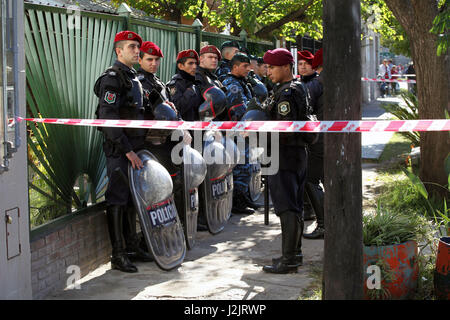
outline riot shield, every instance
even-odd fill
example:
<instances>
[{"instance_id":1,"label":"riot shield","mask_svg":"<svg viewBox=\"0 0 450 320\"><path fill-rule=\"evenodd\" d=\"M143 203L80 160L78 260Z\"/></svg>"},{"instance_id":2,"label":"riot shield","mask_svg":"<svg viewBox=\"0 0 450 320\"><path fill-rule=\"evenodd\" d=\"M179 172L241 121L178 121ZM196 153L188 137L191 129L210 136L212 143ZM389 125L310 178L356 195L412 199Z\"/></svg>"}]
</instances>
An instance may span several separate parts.
<instances>
[{"instance_id":1,"label":"riot shield","mask_svg":"<svg viewBox=\"0 0 450 320\"><path fill-rule=\"evenodd\" d=\"M230 216L229 203L228 182L227 175L231 159L222 142L222 134L217 131L208 131L204 133L203 156L207 165L207 172L206 177L200 188L201 194L201 204L202 214L204 215L209 232L213 234L216 234L222 231Z\"/></svg>"},{"instance_id":2,"label":"riot shield","mask_svg":"<svg viewBox=\"0 0 450 320\"><path fill-rule=\"evenodd\" d=\"M227 207L228 216L231 216L232 205L234 184L233 179L233 168L239 163L240 155L239 149L232 139L228 137L224 136L222 142L226 150L226 152L230 155L231 161L228 165L228 170L226 175L227 183L227 189L228 209Z\"/></svg>"},{"instance_id":3,"label":"riot shield","mask_svg":"<svg viewBox=\"0 0 450 320\"><path fill-rule=\"evenodd\" d=\"M186 251L186 243L181 223L179 219L174 200L172 179L168 172L149 151L144 149L137 152L144 166L141 170L135 170L129 163L129 177L130 187L134 203L137 210L142 231L148 247L153 255L155 261L160 268L164 270L170 270L178 266L183 262Z\"/></svg>"},{"instance_id":4,"label":"riot shield","mask_svg":"<svg viewBox=\"0 0 450 320\"><path fill-rule=\"evenodd\" d=\"M189 249L193 249L195 242L195 238L197 230L197 220L200 206L199 197L199 187L206 177L207 170L206 163L202 156L199 152L188 145L183 145L183 179L184 177L183 186L183 202L181 215L184 215L183 219L184 223L183 226L188 250Z\"/></svg>"},{"instance_id":5,"label":"riot shield","mask_svg":"<svg viewBox=\"0 0 450 320\"><path fill-rule=\"evenodd\" d=\"M261 162L260 164L259 158L264 151L262 148L250 147L249 153L249 162L251 165L251 179L249 185L249 197L252 202L256 202L262 194L264 187L262 183L261 166Z\"/></svg>"}]
</instances>

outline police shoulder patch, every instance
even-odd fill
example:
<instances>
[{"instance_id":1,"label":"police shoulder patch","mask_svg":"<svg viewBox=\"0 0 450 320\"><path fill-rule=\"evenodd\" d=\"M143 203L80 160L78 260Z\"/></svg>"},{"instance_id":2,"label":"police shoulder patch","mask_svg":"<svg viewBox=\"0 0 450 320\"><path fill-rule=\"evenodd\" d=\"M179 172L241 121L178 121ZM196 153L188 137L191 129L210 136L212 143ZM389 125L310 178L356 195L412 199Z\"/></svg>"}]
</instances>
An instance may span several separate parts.
<instances>
[{"instance_id":1,"label":"police shoulder patch","mask_svg":"<svg viewBox=\"0 0 450 320\"><path fill-rule=\"evenodd\" d=\"M107 91L105 94L105 95L104 99L106 103L111 104L115 103L116 102L117 94L115 92Z\"/></svg>"},{"instance_id":2,"label":"police shoulder patch","mask_svg":"<svg viewBox=\"0 0 450 320\"><path fill-rule=\"evenodd\" d=\"M286 116L290 111L290 103L288 101L284 101L278 104L278 113L283 116Z\"/></svg>"},{"instance_id":3,"label":"police shoulder patch","mask_svg":"<svg viewBox=\"0 0 450 320\"><path fill-rule=\"evenodd\" d=\"M176 86L172 86L171 88L170 86L169 92L170 90L170 95L173 96L175 95L177 90Z\"/></svg>"}]
</instances>

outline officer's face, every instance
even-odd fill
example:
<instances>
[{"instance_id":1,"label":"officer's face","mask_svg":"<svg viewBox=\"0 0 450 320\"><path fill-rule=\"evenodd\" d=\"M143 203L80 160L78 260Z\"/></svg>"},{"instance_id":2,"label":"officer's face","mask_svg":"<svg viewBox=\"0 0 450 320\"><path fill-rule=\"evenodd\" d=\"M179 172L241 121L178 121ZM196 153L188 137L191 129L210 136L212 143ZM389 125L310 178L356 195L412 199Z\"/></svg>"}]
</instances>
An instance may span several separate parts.
<instances>
[{"instance_id":1,"label":"officer's face","mask_svg":"<svg viewBox=\"0 0 450 320\"><path fill-rule=\"evenodd\" d=\"M179 63L178 66L179 69L184 71L193 76L195 76L196 71L197 67L197 60L193 58L188 58L185 62L184 64Z\"/></svg>"},{"instance_id":2,"label":"officer's face","mask_svg":"<svg viewBox=\"0 0 450 320\"><path fill-rule=\"evenodd\" d=\"M237 64L233 66L233 74L239 77L246 77L250 71L251 70L251 66L250 63L245 62L241 62L238 66Z\"/></svg>"},{"instance_id":3,"label":"officer's face","mask_svg":"<svg viewBox=\"0 0 450 320\"><path fill-rule=\"evenodd\" d=\"M272 82L275 83L280 83L290 79L286 79L289 77L290 67L289 65L280 66L268 65L267 71L267 75Z\"/></svg>"},{"instance_id":4,"label":"officer's face","mask_svg":"<svg viewBox=\"0 0 450 320\"><path fill-rule=\"evenodd\" d=\"M155 73L157 72L161 62L160 56L150 55L146 53L143 58L139 58L139 63L142 69L150 73Z\"/></svg>"},{"instance_id":5,"label":"officer's face","mask_svg":"<svg viewBox=\"0 0 450 320\"><path fill-rule=\"evenodd\" d=\"M203 68L210 70L214 70L217 68L218 64L218 58L217 54L211 53L205 53L200 56L200 66Z\"/></svg>"},{"instance_id":6,"label":"officer's face","mask_svg":"<svg viewBox=\"0 0 450 320\"><path fill-rule=\"evenodd\" d=\"M258 64L258 75L261 75L259 76L263 77L267 76L267 64Z\"/></svg>"},{"instance_id":7,"label":"officer's face","mask_svg":"<svg viewBox=\"0 0 450 320\"><path fill-rule=\"evenodd\" d=\"M298 63L298 73L302 76L308 76L313 74L314 72L313 68L312 70L312 65L307 62L304 60L300 60Z\"/></svg>"},{"instance_id":8,"label":"officer's face","mask_svg":"<svg viewBox=\"0 0 450 320\"><path fill-rule=\"evenodd\" d=\"M130 67L139 62L140 45L138 41L128 41L128 40L123 42L122 46L117 48L117 52L118 60L126 65Z\"/></svg>"}]
</instances>

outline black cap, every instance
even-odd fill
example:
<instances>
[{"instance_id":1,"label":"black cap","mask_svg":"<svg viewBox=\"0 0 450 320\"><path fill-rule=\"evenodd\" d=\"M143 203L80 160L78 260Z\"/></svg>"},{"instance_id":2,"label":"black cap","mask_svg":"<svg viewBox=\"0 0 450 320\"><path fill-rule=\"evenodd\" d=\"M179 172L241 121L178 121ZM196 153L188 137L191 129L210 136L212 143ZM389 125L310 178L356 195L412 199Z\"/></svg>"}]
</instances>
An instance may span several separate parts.
<instances>
[{"instance_id":1,"label":"black cap","mask_svg":"<svg viewBox=\"0 0 450 320\"><path fill-rule=\"evenodd\" d=\"M235 54L231 60L230 64L231 66L231 67L237 62L245 62L250 63L250 59L246 54L238 52L238 53Z\"/></svg>"},{"instance_id":2,"label":"black cap","mask_svg":"<svg viewBox=\"0 0 450 320\"><path fill-rule=\"evenodd\" d=\"M238 42L236 41L227 41L223 43L222 42L221 49L222 50L226 47L234 47L239 49L241 48Z\"/></svg>"}]
</instances>

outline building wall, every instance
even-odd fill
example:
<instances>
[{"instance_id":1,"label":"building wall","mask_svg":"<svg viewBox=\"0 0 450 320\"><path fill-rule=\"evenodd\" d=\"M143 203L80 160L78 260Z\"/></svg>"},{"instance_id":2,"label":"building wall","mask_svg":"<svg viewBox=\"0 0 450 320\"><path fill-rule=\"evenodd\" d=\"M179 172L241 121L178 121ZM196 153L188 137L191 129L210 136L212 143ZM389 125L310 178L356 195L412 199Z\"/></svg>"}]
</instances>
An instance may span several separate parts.
<instances>
[{"instance_id":1,"label":"building wall","mask_svg":"<svg viewBox=\"0 0 450 320\"><path fill-rule=\"evenodd\" d=\"M24 121L18 125L20 133L21 145L9 160L8 170L0 173L0 299L31 299L30 256L29 233L28 195L27 166L26 129ZM17 33L17 37L14 46L18 53L17 65L13 65L13 71L18 73L18 83L15 83L15 90L18 90L19 114L23 116L26 114L25 107L25 74L23 32L23 1L14 1L16 20L14 26ZM3 149L3 133L1 133L0 145ZM12 9L13 0L8 0L8 5ZM2 113L4 105L0 104L0 109ZM11 217L7 222L7 215ZM12 22L8 20L11 26Z\"/></svg>"},{"instance_id":2,"label":"building wall","mask_svg":"<svg viewBox=\"0 0 450 320\"><path fill-rule=\"evenodd\" d=\"M33 299L43 299L55 292L63 289L73 283L74 270L69 266L74 266L80 270L79 276L83 277L103 264L108 263L110 259L111 249L105 212L101 209L85 214L81 212L60 218L33 230L31 242L31 279Z\"/></svg>"}]
</instances>

